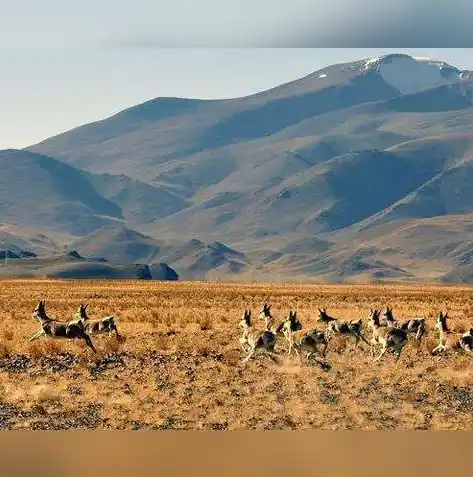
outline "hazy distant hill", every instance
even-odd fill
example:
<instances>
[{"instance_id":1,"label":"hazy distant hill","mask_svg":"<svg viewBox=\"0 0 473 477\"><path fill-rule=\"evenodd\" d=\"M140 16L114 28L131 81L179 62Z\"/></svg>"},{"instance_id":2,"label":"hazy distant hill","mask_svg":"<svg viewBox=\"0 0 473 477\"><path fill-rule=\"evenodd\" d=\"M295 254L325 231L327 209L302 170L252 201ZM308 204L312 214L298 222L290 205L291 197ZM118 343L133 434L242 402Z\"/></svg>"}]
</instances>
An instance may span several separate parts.
<instances>
[{"instance_id":1,"label":"hazy distant hill","mask_svg":"<svg viewBox=\"0 0 473 477\"><path fill-rule=\"evenodd\" d=\"M469 280L473 273L470 255L469 219L473 211L472 176L473 152L473 74L443 62L396 54L326 67L296 81L247 97L214 101L159 97L106 119L71 130L23 150L1 151L0 199L3 223L63 233L81 253L111 257L122 262L169 263L181 275L193 278L215 276L255 279L318 277L325 280L405 279Z\"/></svg>"}]
</instances>

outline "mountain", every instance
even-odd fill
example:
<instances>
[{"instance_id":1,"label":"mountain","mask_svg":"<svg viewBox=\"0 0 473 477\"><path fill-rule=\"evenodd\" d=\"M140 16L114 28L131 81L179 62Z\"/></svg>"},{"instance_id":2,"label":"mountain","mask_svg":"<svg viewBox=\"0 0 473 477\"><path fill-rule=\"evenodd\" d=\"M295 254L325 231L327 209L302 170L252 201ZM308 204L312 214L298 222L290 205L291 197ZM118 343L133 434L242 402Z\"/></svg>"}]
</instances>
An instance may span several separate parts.
<instances>
[{"instance_id":1,"label":"mountain","mask_svg":"<svg viewBox=\"0 0 473 477\"><path fill-rule=\"evenodd\" d=\"M180 98L157 98L125 110L109 118L65 132L20 151L0 151L0 163L7 172L0 184L0 202L5 204L4 223L67 235L67 244L87 256L100 256L125 263L170 264L182 278L229 277L236 279L319 279L328 281L378 279L407 280L469 280L473 273L469 259L468 219L473 213L473 199L469 187L473 170L473 74L441 61L398 53L325 67L303 78L247 97L219 100L199 100ZM446 253L432 253L432 244ZM457 251L449 251L454 240Z\"/></svg>"},{"instance_id":2,"label":"mountain","mask_svg":"<svg viewBox=\"0 0 473 477\"><path fill-rule=\"evenodd\" d=\"M0 176L0 202L2 206L2 217L4 222L26 227L48 228L71 236L81 236L105 226L128 223L135 225L145 224L174 213L185 207L188 202L163 188L155 187L127 177L122 174L117 176L106 174L89 174L46 155L11 149L0 151L0 165L2 172ZM148 204L143 209L142 204Z\"/></svg>"},{"instance_id":3,"label":"mountain","mask_svg":"<svg viewBox=\"0 0 473 477\"><path fill-rule=\"evenodd\" d=\"M181 277L188 279L198 277L204 277L213 270L228 271L237 273L247 267L245 255L241 252L232 249L223 244L216 242L207 245L196 238L179 242L156 239L124 227L105 227L75 241L70 245L81 254L88 256L103 257L110 261L129 264L137 262L151 264L161 273L163 267L159 265L163 263L169 264L178 272Z\"/></svg>"}]
</instances>

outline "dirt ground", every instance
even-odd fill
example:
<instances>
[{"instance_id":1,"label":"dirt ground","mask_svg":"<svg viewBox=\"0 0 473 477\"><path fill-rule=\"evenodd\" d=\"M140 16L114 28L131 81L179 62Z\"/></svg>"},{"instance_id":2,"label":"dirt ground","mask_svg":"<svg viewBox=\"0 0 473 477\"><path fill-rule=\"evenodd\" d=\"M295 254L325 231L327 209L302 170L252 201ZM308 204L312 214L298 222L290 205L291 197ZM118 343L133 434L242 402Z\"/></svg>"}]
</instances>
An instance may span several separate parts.
<instances>
[{"instance_id":1,"label":"dirt ground","mask_svg":"<svg viewBox=\"0 0 473 477\"><path fill-rule=\"evenodd\" d=\"M438 342L433 327L436 315L441 310L450 312L452 330L457 334L473 324L473 287L352 285L346 286L224 284L220 283L176 283L137 281L0 281L0 429L214 429L218 430L241 429L471 429L473 425L473 360L463 352L453 350L438 358L429 353ZM244 354L238 341L241 334L238 324L245 308L252 309L254 324L264 302L271 303L275 318L281 318L296 309L303 324L316 326L317 308L325 307L330 314L344 319L363 318L365 338L371 337L366 324L370 308L391 306L397 319L425 315L429 329L425 342L418 349L411 338L397 365L391 353L375 364L365 343L352 351L353 341L336 338L330 342L327 355L331 368L326 372L317 364L286 357L286 343L282 337L276 346L283 356L275 363L262 353L245 364L241 363ZM80 303L87 302L90 319L114 315L123 340L104 335L92 338L99 353L95 355L80 341L68 342L42 338L31 343L27 340L40 328L32 313L40 298L45 298L47 314L61 321L72 320Z\"/></svg>"}]
</instances>

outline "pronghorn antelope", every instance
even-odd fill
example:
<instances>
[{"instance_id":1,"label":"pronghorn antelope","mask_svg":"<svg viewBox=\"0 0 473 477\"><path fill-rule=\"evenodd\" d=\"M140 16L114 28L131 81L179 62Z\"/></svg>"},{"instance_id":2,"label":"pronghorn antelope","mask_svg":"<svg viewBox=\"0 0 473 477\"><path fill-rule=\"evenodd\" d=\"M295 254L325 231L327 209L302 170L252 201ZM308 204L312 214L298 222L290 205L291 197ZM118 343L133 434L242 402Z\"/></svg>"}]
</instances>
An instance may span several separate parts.
<instances>
[{"instance_id":1,"label":"pronghorn antelope","mask_svg":"<svg viewBox=\"0 0 473 477\"><path fill-rule=\"evenodd\" d=\"M462 349L470 353L473 353L473 328L470 328L469 330L462 335L459 341L459 344Z\"/></svg>"},{"instance_id":2,"label":"pronghorn antelope","mask_svg":"<svg viewBox=\"0 0 473 477\"><path fill-rule=\"evenodd\" d=\"M389 349L397 353L396 362L399 360L402 350L408 341L407 333L404 329L389 326L385 327L382 326L379 319L380 311L371 309L370 317L368 321L368 325L372 330L371 351L373 357L376 344L380 344L382 347L380 354L373 361L378 361Z\"/></svg>"},{"instance_id":3,"label":"pronghorn antelope","mask_svg":"<svg viewBox=\"0 0 473 477\"><path fill-rule=\"evenodd\" d=\"M399 328L411 334L415 334L415 338L420 345L421 340L427 329L426 328L425 318L418 318L408 319L401 322L397 321L394 317L392 312L392 308L388 306L384 314L385 320L388 326Z\"/></svg>"},{"instance_id":4,"label":"pronghorn antelope","mask_svg":"<svg viewBox=\"0 0 473 477\"><path fill-rule=\"evenodd\" d=\"M273 360L276 353L274 350L276 343L276 334L267 330L254 330L251 321L251 311L245 310L244 314L238 325L243 329L243 334L239 341L242 346L243 350L249 353L243 361L244 362L249 360L257 350L263 350L267 352Z\"/></svg>"},{"instance_id":5,"label":"pronghorn antelope","mask_svg":"<svg viewBox=\"0 0 473 477\"><path fill-rule=\"evenodd\" d=\"M264 302L263 308L259 314L259 319L263 319L267 330L272 332L277 335L283 332L283 328L284 322L282 321L277 322L273 316L271 312L271 306Z\"/></svg>"},{"instance_id":6,"label":"pronghorn antelope","mask_svg":"<svg viewBox=\"0 0 473 477\"><path fill-rule=\"evenodd\" d=\"M452 343L448 343L448 335L452 333L447 324L448 313L443 314L441 310L435 323L435 329L438 333L439 337L439 344L432 350L432 354L436 354L437 352L441 352L446 351L448 347L451 347Z\"/></svg>"},{"instance_id":7,"label":"pronghorn antelope","mask_svg":"<svg viewBox=\"0 0 473 477\"><path fill-rule=\"evenodd\" d=\"M85 331L83 324L80 320L77 320L69 322L60 322L48 316L45 310L45 300L41 300L33 313L33 317L39 320L41 324L41 330L31 337L28 341L32 341L44 336L55 339L83 339L87 345L96 353L96 350L89 335Z\"/></svg>"},{"instance_id":8,"label":"pronghorn antelope","mask_svg":"<svg viewBox=\"0 0 473 477\"><path fill-rule=\"evenodd\" d=\"M87 310L88 304L80 304L76 316L81 322L87 334L92 335L103 334L107 333L110 335L115 331L116 336L120 337L118 330L115 323L115 316L108 316L104 318L95 320L90 320L87 314Z\"/></svg>"},{"instance_id":9,"label":"pronghorn antelope","mask_svg":"<svg viewBox=\"0 0 473 477\"><path fill-rule=\"evenodd\" d=\"M460 336L449 340L447 335L451 335L452 333L447 324L448 313L440 312L437 318L435 328L438 332L439 336L439 344L432 350L432 354L445 351L449 348L456 349L462 349L467 352L473 353L473 328L471 328Z\"/></svg>"},{"instance_id":10,"label":"pronghorn antelope","mask_svg":"<svg viewBox=\"0 0 473 477\"><path fill-rule=\"evenodd\" d=\"M313 328L304 330L302 325L297 316L297 312L290 311L289 316L283 326L283 332L289 344L288 355L294 349L300 361L301 359L298 349L307 351L307 356L308 360L314 353L320 353L324 359L325 359L328 342L324 332ZM317 348L320 344L322 347L322 352ZM318 361L321 365L327 367L326 363L322 363Z\"/></svg>"},{"instance_id":11,"label":"pronghorn antelope","mask_svg":"<svg viewBox=\"0 0 473 477\"><path fill-rule=\"evenodd\" d=\"M351 335L355 337L355 344L353 349L357 347L360 339L369 345L370 343L363 337L362 332L362 319L357 320L343 321L337 319L328 315L325 308L319 310L319 316L317 321L321 321L327 324L327 332L329 337L335 334L344 335Z\"/></svg>"}]
</instances>

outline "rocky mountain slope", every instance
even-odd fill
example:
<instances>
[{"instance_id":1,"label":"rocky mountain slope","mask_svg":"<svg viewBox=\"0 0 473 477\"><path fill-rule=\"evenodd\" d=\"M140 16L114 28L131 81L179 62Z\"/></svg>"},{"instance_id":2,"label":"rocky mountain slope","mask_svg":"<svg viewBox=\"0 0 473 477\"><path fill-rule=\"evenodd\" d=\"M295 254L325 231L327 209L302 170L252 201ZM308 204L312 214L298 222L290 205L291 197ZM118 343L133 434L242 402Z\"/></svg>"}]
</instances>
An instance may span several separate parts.
<instances>
[{"instance_id":1,"label":"rocky mountain slope","mask_svg":"<svg viewBox=\"0 0 473 477\"><path fill-rule=\"evenodd\" d=\"M109 257L126 262L169 263L180 275L195 278L214 276L237 279L303 279L344 280L348 279L469 280L473 273L469 260L469 218L473 211L473 195L470 191L473 157L473 74L440 61L394 54L326 67L299 80L247 97L213 101L176 98L157 98L106 119L71 130L23 150L1 151L0 199L4 223L63 234L68 244L82 253Z\"/></svg>"}]
</instances>

